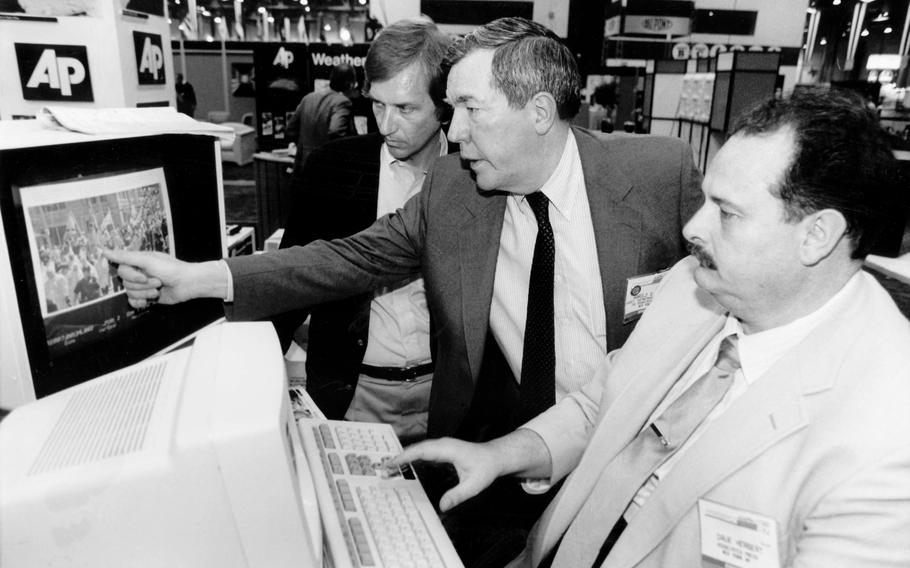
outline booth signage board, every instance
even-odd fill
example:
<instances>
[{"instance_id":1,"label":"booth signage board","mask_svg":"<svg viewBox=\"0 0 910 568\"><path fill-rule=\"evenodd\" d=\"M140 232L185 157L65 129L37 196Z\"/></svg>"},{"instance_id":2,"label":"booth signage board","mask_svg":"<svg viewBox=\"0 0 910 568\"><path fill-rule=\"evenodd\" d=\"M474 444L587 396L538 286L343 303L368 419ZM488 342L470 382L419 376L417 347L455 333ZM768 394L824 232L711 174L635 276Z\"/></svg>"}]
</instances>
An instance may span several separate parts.
<instances>
[{"instance_id":1,"label":"booth signage board","mask_svg":"<svg viewBox=\"0 0 910 568\"><path fill-rule=\"evenodd\" d=\"M94 100L87 51L85 45L62 45L15 43L15 49L23 97L25 100L50 101L85 101L90 102Z\"/></svg>"},{"instance_id":2,"label":"booth signage board","mask_svg":"<svg viewBox=\"0 0 910 568\"><path fill-rule=\"evenodd\" d=\"M253 46L255 75L257 79L256 99L257 121L257 142L260 150L266 151L285 147L291 142L286 133L287 124L304 95L327 84L334 64L350 63L357 72L359 84L363 85L363 65L368 48L368 44L341 45L281 43L266 43Z\"/></svg>"},{"instance_id":3,"label":"booth signage board","mask_svg":"<svg viewBox=\"0 0 910 568\"><path fill-rule=\"evenodd\" d=\"M164 53L162 36L158 34L152 34L133 30L133 36L138 84L145 85L165 84L166 80L164 60Z\"/></svg>"},{"instance_id":4,"label":"booth signage board","mask_svg":"<svg viewBox=\"0 0 910 568\"><path fill-rule=\"evenodd\" d=\"M284 43L264 43L253 47L255 75L257 79L256 99L257 119L257 140L260 150L267 150L287 146L289 141L286 136L286 124L301 99L308 92L307 49L306 44Z\"/></svg>"}]
</instances>

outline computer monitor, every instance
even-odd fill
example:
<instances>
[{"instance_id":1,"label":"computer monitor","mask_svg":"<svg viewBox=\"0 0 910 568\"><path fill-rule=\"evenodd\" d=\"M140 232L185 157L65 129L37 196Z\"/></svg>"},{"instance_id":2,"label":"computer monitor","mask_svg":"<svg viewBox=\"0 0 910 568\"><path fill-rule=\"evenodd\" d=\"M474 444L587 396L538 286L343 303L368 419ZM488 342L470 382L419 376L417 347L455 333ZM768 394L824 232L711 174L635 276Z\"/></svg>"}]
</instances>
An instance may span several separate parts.
<instances>
[{"instance_id":1,"label":"computer monitor","mask_svg":"<svg viewBox=\"0 0 910 568\"><path fill-rule=\"evenodd\" d=\"M0 424L0 564L4 566L119 566L170 567L179 566L247 567L322 566L322 534L315 493L288 396L285 367L277 336L270 322L217 324L200 332L192 345L70 388L14 409Z\"/></svg>"},{"instance_id":2,"label":"computer monitor","mask_svg":"<svg viewBox=\"0 0 910 568\"><path fill-rule=\"evenodd\" d=\"M0 222L0 319L4 328L0 338L0 408L10 408L139 361L175 345L224 315L218 300L198 300L175 306L156 306L146 309L131 309L121 285L99 251L106 246L161 251L188 260L207 260L224 256L224 208L218 148L212 137L184 134L99 139L70 133L59 137L68 142L15 147L17 136L0 134Z\"/></svg>"}]
</instances>

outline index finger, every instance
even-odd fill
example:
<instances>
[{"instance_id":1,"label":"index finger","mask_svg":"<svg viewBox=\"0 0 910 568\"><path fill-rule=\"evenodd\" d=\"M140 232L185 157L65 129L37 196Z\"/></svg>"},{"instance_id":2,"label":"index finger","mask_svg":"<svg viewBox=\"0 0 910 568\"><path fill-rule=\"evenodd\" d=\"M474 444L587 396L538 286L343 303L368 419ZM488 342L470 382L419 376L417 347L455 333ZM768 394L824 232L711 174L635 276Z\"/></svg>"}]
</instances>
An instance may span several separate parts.
<instances>
[{"instance_id":1,"label":"index finger","mask_svg":"<svg viewBox=\"0 0 910 568\"><path fill-rule=\"evenodd\" d=\"M133 266L142 269L147 267L150 260L147 253L140 251L134 251L122 249L104 249L103 252L108 261L117 264L124 264Z\"/></svg>"},{"instance_id":2,"label":"index finger","mask_svg":"<svg viewBox=\"0 0 910 568\"><path fill-rule=\"evenodd\" d=\"M391 463L398 466L415 461L427 461L452 463L452 452L446 451L447 445L444 441L430 440L414 444L404 449L403 452L393 458Z\"/></svg>"}]
</instances>

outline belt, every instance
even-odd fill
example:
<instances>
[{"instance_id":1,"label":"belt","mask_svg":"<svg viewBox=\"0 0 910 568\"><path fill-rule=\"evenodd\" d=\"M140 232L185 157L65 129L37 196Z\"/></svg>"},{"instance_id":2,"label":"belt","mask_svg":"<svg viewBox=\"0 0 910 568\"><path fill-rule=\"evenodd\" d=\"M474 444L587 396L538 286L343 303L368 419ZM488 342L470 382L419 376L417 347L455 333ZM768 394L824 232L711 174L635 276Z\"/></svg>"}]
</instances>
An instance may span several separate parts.
<instances>
[{"instance_id":1,"label":"belt","mask_svg":"<svg viewBox=\"0 0 910 568\"><path fill-rule=\"evenodd\" d=\"M415 366L402 368L396 367L381 367L361 364L359 373L372 377L392 381L399 381L410 382L421 376L431 373L434 369L434 362L427 363Z\"/></svg>"}]
</instances>

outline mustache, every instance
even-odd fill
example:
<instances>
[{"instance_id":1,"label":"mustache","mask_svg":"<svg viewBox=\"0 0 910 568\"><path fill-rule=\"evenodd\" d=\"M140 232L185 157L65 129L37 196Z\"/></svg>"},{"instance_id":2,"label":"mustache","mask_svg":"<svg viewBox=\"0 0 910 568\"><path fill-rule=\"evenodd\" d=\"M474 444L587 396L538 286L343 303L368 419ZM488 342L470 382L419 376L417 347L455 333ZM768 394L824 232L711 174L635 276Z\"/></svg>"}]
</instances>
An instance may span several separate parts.
<instances>
[{"instance_id":1,"label":"mustache","mask_svg":"<svg viewBox=\"0 0 910 568\"><path fill-rule=\"evenodd\" d=\"M690 242L687 245L688 252L698 260L701 266L710 269L716 269L716 264L714 260L708 252L704 250L704 248L699 245Z\"/></svg>"}]
</instances>

